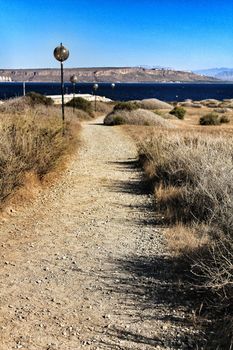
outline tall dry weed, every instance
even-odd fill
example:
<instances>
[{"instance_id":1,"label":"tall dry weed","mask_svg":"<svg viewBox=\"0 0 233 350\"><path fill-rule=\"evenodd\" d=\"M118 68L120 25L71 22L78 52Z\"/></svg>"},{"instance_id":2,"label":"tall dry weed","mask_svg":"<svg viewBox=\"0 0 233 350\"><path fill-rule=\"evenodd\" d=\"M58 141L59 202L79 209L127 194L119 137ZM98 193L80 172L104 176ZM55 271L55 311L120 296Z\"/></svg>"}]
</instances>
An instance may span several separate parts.
<instances>
[{"instance_id":1,"label":"tall dry weed","mask_svg":"<svg viewBox=\"0 0 233 350\"><path fill-rule=\"evenodd\" d=\"M10 114L8 109L0 114L1 119L0 124L0 204L4 202L12 193L24 183L25 173L32 172L41 179L57 165L63 155L72 151L76 143L79 126L77 119L67 115L66 132L64 138L61 134L62 124L60 114L56 107L49 107L42 106L35 108L21 111L17 115L16 113Z\"/></svg>"},{"instance_id":2,"label":"tall dry weed","mask_svg":"<svg viewBox=\"0 0 233 350\"><path fill-rule=\"evenodd\" d=\"M213 220L217 221L224 205L231 205L233 190L233 165L232 161L233 143L233 138L229 137L188 133L170 133L165 131L162 133L157 132L155 136L141 139L139 143L140 151L148 161L150 165L151 172L150 176L154 177L154 181L165 187L165 191L171 186L177 188L177 195L179 198L179 206L185 208L186 215L181 217L181 220Z\"/></svg>"},{"instance_id":3,"label":"tall dry weed","mask_svg":"<svg viewBox=\"0 0 233 350\"><path fill-rule=\"evenodd\" d=\"M233 309L233 136L228 133L212 133L176 131L158 130L149 136L145 134L138 136L138 143L139 151L148 175L155 185L155 193L157 209L161 211L170 223L174 224L179 223L176 227L182 227L182 229L175 229L176 245L180 242L178 250L192 258L192 271L206 288L221 296L221 303L217 307L222 310L222 317L225 313L227 305L227 321L230 325L231 334L222 333L228 341L228 349L232 345L233 335L233 320L230 316ZM170 240L175 239L170 230ZM198 238L197 240L193 239L194 235ZM186 226L186 238L184 233ZM209 238L203 240L203 236Z\"/></svg>"}]
</instances>

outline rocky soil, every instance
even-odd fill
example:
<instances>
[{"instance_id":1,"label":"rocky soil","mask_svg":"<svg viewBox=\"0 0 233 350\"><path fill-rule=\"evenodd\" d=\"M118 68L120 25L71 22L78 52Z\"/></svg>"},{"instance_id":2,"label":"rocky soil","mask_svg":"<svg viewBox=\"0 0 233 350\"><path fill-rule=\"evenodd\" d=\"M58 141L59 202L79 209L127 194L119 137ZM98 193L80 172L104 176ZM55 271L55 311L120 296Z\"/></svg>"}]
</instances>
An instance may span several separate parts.
<instances>
[{"instance_id":1,"label":"rocky soil","mask_svg":"<svg viewBox=\"0 0 233 350\"><path fill-rule=\"evenodd\" d=\"M32 206L17 211L13 210L1 223L0 296L0 350L20 349L34 350L125 349L149 350L154 349L202 349L198 342L201 337L200 331L195 327L195 317L192 301L192 289L174 274L175 263L166 248L161 227L154 214L153 197L144 190L142 179L142 173L137 167L137 154L135 146L127 136L123 134L120 127L107 127L102 125L102 118L95 123L91 122L83 124L83 146L74 158L65 174L55 186L42 192Z\"/></svg>"}]
</instances>

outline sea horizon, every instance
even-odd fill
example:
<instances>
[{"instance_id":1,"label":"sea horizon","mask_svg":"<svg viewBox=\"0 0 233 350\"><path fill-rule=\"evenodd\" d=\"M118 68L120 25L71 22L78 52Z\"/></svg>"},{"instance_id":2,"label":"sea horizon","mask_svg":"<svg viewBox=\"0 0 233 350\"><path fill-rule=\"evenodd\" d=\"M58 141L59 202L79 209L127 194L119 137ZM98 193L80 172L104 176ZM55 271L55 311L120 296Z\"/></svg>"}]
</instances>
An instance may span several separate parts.
<instances>
[{"instance_id":1,"label":"sea horizon","mask_svg":"<svg viewBox=\"0 0 233 350\"><path fill-rule=\"evenodd\" d=\"M115 82L115 88L113 89L110 82L98 82L98 89L95 95L104 96L113 100L125 101L130 100L140 100L150 98L156 98L165 101L184 101L187 99L195 100L214 99L220 100L233 98L233 82L224 82L157 82L153 83L149 82L143 83L137 82L129 82L127 83ZM59 95L61 92L61 84L58 82L0 82L0 99L4 100L16 97L23 96L24 92L24 84L26 93L32 91L40 93L44 95ZM94 82L79 82L75 84L75 93L84 94L94 94L93 87ZM64 82L65 94L73 94L73 85L69 82Z\"/></svg>"}]
</instances>

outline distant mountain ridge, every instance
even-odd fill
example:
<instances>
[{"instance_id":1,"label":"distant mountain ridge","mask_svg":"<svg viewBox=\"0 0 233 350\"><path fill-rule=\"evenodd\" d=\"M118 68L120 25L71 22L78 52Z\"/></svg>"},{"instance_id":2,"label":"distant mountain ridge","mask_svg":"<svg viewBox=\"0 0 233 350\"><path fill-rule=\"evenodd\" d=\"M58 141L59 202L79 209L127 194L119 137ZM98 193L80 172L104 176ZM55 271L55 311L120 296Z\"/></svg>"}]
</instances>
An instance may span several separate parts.
<instances>
[{"instance_id":1,"label":"distant mountain ridge","mask_svg":"<svg viewBox=\"0 0 233 350\"><path fill-rule=\"evenodd\" d=\"M194 73L197 74L203 75L209 77L213 77L221 80L228 81L233 81L233 68L227 68L221 67L223 68L215 68L200 70L195 70Z\"/></svg>"},{"instance_id":2,"label":"distant mountain ridge","mask_svg":"<svg viewBox=\"0 0 233 350\"><path fill-rule=\"evenodd\" d=\"M188 71L181 71L165 68L122 67L96 67L91 68L64 68L64 80L69 81L71 75L75 74L78 78L78 82L145 82L210 82L218 81L217 79L199 75ZM0 69L0 76L4 76L9 78L13 81L50 82L60 82L60 69L47 69Z\"/></svg>"}]
</instances>

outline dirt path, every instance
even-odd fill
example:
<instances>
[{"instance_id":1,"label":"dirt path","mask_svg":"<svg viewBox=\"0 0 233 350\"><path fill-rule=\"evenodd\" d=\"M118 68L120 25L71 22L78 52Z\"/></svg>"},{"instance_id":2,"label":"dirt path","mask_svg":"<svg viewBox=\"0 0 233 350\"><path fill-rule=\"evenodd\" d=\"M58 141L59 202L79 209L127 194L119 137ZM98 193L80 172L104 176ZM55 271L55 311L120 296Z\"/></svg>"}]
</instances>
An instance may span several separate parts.
<instances>
[{"instance_id":1,"label":"dirt path","mask_svg":"<svg viewBox=\"0 0 233 350\"><path fill-rule=\"evenodd\" d=\"M130 140L118 128L105 127L101 125L88 123L83 126L83 147L74 159L66 173L58 184L38 197L33 206L12 214L8 220L1 223L0 298L0 350L18 349L37 350L123 349L195 349L193 338L196 332L190 322L190 305L183 297L187 291L173 280L172 263L164 248L161 232L155 224L151 196L142 192L141 185L141 172L135 167L136 149Z\"/></svg>"}]
</instances>

